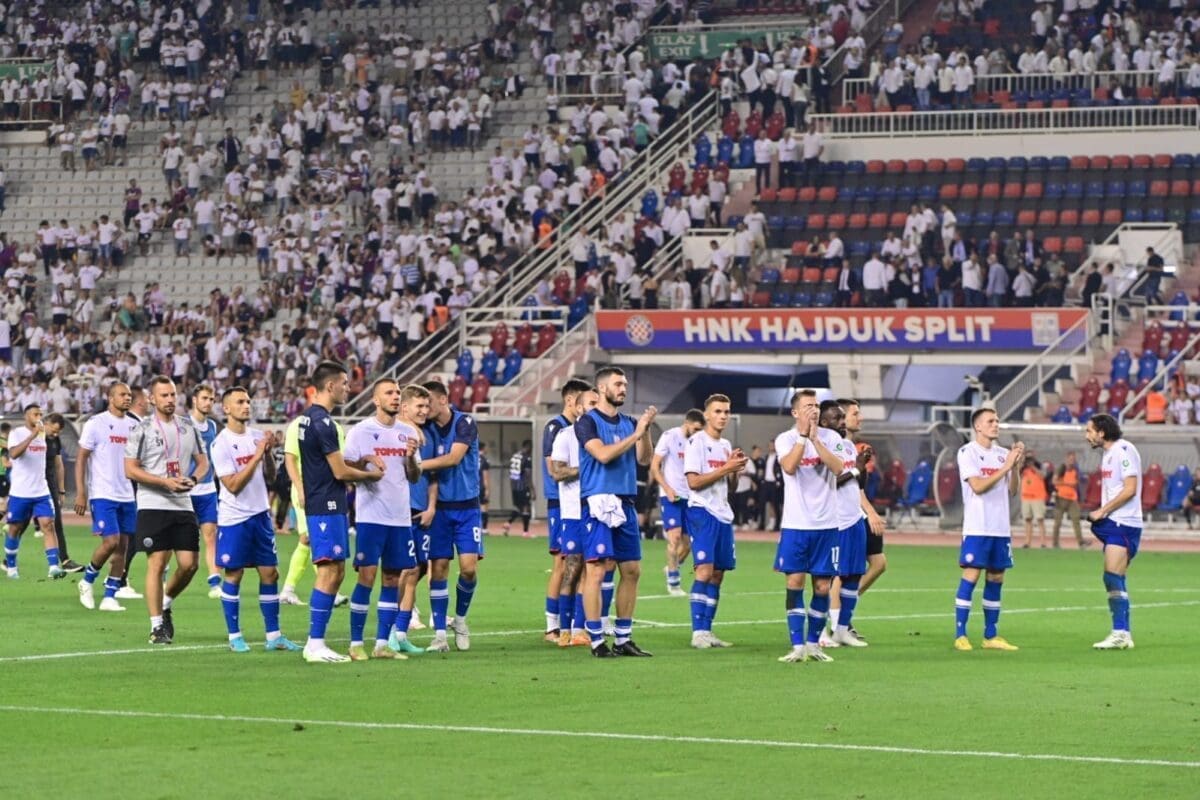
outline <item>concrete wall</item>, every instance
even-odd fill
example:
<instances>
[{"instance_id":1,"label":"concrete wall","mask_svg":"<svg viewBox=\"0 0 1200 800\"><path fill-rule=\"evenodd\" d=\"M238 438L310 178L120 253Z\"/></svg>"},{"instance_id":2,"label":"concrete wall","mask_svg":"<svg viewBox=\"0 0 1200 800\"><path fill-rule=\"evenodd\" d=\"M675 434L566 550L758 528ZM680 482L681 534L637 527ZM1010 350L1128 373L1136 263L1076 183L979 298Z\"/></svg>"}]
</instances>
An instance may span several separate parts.
<instances>
[{"instance_id":1,"label":"concrete wall","mask_svg":"<svg viewBox=\"0 0 1200 800\"><path fill-rule=\"evenodd\" d=\"M1193 153L1200 150L1200 139L1195 131L1129 131L1108 133L1081 133L1059 132L976 136L966 135L881 138L827 139L823 160L867 160L992 157L1102 155L1176 153Z\"/></svg>"}]
</instances>

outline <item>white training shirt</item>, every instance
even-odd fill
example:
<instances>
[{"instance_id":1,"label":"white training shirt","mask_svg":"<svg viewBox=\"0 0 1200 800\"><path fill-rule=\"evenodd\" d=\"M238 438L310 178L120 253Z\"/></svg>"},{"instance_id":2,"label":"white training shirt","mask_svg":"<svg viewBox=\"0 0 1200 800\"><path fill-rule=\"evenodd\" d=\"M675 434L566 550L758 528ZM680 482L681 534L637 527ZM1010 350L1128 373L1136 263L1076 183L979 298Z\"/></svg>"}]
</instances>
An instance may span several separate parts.
<instances>
[{"instance_id":1,"label":"white training shirt","mask_svg":"<svg viewBox=\"0 0 1200 800\"><path fill-rule=\"evenodd\" d=\"M385 476L378 481L358 483L355 493L356 521L395 527L408 527L412 525L411 514L410 489L405 467L410 451L410 441L418 438L418 432L406 423L398 421L387 427L373 416L353 426L347 434L343 455L347 462L359 461L375 454L385 462ZM369 463L363 468L367 471L376 471L375 465Z\"/></svg>"},{"instance_id":2,"label":"white training shirt","mask_svg":"<svg viewBox=\"0 0 1200 800\"><path fill-rule=\"evenodd\" d=\"M34 499L49 496L49 488L46 478L46 460L47 448L44 434L37 433L23 424L12 429L9 438L9 451L30 439L34 439L20 457L11 459L11 484L10 493L12 497L30 499Z\"/></svg>"},{"instance_id":3,"label":"white training shirt","mask_svg":"<svg viewBox=\"0 0 1200 800\"><path fill-rule=\"evenodd\" d=\"M79 446L91 452L88 463L86 480L89 498L110 500L116 502L135 502L135 491L124 470L125 446L132 431L137 424L129 415L118 417L107 410L88 419L81 432Z\"/></svg>"},{"instance_id":4,"label":"white training shirt","mask_svg":"<svg viewBox=\"0 0 1200 800\"><path fill-rule=\"evenodd\" d=\"M1120 439L1105 451L1102 459L1101 472L1101 505L1106 504L1120 493L1124 487L1124 480L1129 477L1137 477L1137 491L1132 498L1109 515L1109 520L1128 527L1143 528L1143 521L1141 503L1142 485L1143 477L1140 456L1136 448L1126 440Z\"/></svg>"},{"instance_id":5,"label":"white training shirt","mask_svg":"<svg viewBox=\"0 0 1200 800\"><path fill-rule=\"evenodd\" d=\"M963 502L963 536L1011 537L1009 497L1009 478L999 481L983 495L976 494L967 480L973 477L988 477L1002 469L1009 450L996 444L986 449L974 440L959 449L957 461L962 486Z\"/></svg>"},{"instance_id":6,"label":"white training shirt","mask_svg":"<svg viewBox=\"0 0 1200 800\"><path fill-rule=\"evenodd\" d=\"M714 439L702 430L691 437L686 446L683 469L686 474L707 475L723 467L732 455L732 445L724 438ZM728 480L721 479L700 490L692 490L688 497L688 506L703 509L719 521L725 523L732 523L734 516L728 497Z\"/></svg>"},{"instance_id":7,"label":"white training shirt","mask_svg":"<svg viewBox=\"0 0 1200 800\"><path fill-rule=\"evenodd\" d=\"M688 439L680 426L668 430L661 434L655 448L654 454L662 457L662 473L666 482L680 499L686 499L690 493L684 471L684 460ZM659 486L660 496L666 497L665 489Z\"/></svg>"},{"instance_id":8,"label":"white training shirt","mask_svg":"<svg viewBox=\"0 0 1200 800\"><path fill-rule=\"evenodd\" d=\"M562 428L556 435L552 445L551 460L563 463L569 467L578 469L580 462L580 449L578 439L573 425ZM581 520L580 482L578 476L574 481L558 481L560 519L565 520Z\"/></svg>"},{"instance_id":9,"label":"white training shirt","mask_svg":"<svg viewBox=\"0 0 1200 800\"><path fill-rule=\"evenodd\" d=\"M861 507L859 482L855 479L851 479L837 487L838 522L840 530L845 530L857 524L865 515ZM847 438L842 438L840 444L832 451L843 460L843 473L848 472L857 466L857 449L854 443Z\"/></svg>"},{"instance_id":10,"label":"white training shirt","mask_svg":"<svg viewBox=\"0 0 1200 800\"><path fill-rule=\"evenodd\" d=\"M836 476L821 460L813 443L793 427L779 435L775 441L775 451L780 459L790 453L799 443L803 443L804 451L794 475L783 474L784 500L781 528L802 531L822 531L833 530L838 527L838 515L836 485ZM827 449L832 449L842 439L834 430L818 429L818 436Z\"/></svg>"},{"instance_id":11,"label":"white training shirt","mask_svg":"<svg viewBox=\"0 0 1200 800\"><path fill-rule=\"evenodd\" d=\"M261 462L259 468L238 494L229 491L224 484L220 484L218 502L218 526L233 526L270 509L268 490ZM227 427L217 435L211 449L212 466L217 479L236 475L253 459L258 442L264 437L263 431L247 427L244 433L236 434Z\"/></svg>"}]
</instances>

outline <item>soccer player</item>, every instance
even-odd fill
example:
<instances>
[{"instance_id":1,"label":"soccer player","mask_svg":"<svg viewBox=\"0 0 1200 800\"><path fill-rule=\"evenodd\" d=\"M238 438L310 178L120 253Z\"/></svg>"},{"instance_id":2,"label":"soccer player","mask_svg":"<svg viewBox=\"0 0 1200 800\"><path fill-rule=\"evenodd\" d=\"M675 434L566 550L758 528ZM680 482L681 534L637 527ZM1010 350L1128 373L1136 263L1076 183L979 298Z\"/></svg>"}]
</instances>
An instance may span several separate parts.
<instances>
[{"instance_id":1,"label":"soccer player","mask_svg":"<svg viewBox=\"0 0 1200 800\"><path fill-rule=\"evenodd\" d=\"M426 649L433 652L448 652L447 627L449 563L457 551L459 572L456 588L456 606L453 624L456 649L466 651L470 646L467 616L477 583L477 565L484 552L479 504L478 431L474 418L455 409L450 403L445 385L438 381L429 381L423 385L430 394L430 417L425 433L435 441L437 456L422 462L423 472L438 472L438 491L430 534L429 573L430 604L434 630L434 640Z\"/></svg>"},{"instance_id":2,"label":"soccer player","mask_svg":"<svg viewBox=\"0 0 1200 800\"><path fill-rule=\"evenodd\" d=\"M199 476L207 474L209 465L198 431L188 418L176 416L176 386L170 378L160 375L152 380L150 388L154 412L135 426L126 444L124 470L126 476L137 484L137 515L135 537L147 554L147 565L145 597L150 617L151 630L150 643L158 645L172 644L174 635L172 603L190 582L197 568L196 560L199 549L199 528L189 495ZM173 551L179 567L171 574L169 583L164 587L163 577Z\"/></svg>"},{"instance_id":3,"label":"soccer player","mask_svg":"<svg viewBox=\"0 0 1200 800\"><path fill-rule=\"evenodd\" d=\"M138 550L138 541L136 535L122 536L125 550L124 567L124 574L121 580L121 586L115 596L118 600L133 599L143 599L143 595L128 584L128 579L132 566L133 560ZM152 414L147 391L139 384L130 384L132 399L127 415L135 424L148 417ZM134 483L135 495L137 488Z\"/></svg>"},{"instance_id":4,"label":"soccer player","mask_svg":"<svg viewBox=\"0 0 1200 800\"><path fill-rule=\"evenodd\" d=\"M17 554L21 536L31 519L42 534L48 568L48 578L61 579L66 573L60 564L59 554L53 522L54 512L50 496L50 489L46 479L46 460L47 450L42 410L36 403L23 408L24 424L10 431L8 446L8 456L10 460L11 484L7 518L8 528L5 543L5 566L9 579L18 579Z\"/></svg>"},{"instance_id":5,"label":"soccer player","mask_svg":"<svg viewBox=\"0 0 1200 800\"><path fill-rule=\"evenodd\" d=\"M666 575L668 595L677 596L687 596L681 587L680 566L690 554L690 544L685 532L687 502L689 493L688 482L683 471L683 457L688 442L693 435L705 425L704 413L698 409L691 409L686 414L682 425L664 431L657 441L649 469L652 479L659 485L660 499L660 513L666 544L666 563L664 570Z\"/></svg>"},{"instance_id":6,"label":"soccer player","mask_svg":"<svg viewBox=\"0 0 1200 800\"><path fill-rule=\"evenodd\" d=\"M796 425L775 438L775 448L783 474L784 498L780 538L774 568L786 575L786 602L788 627L792 650L778 660L783 662L832 661L819 647L819 639L827 618L831 577L836 574L834 551L838 543L836 478L844 469L842 459L833 452L842 439L836 432L818 427L819 406L815 390L801 389L792 396L792 414ZM808 630L805 634L804 588L808 574L813 576L813 596L807 612Z\"/></svg>"},{"instance_id":7,"label":"soccer player","mask_svg":"<svg viewBox=\"0 0 1200 800\"><path fill-rule=\"evenodd\" d=\"M1001 590L1006 570L1012 567L1009 497L1019 491L1019 467L1023 463L1024 447L1019 441L1011 450L999 446L999 418L991 408L979 408L972 414L971 423L976 437L958 451L957 462L963 486L963 538L960 554L962 575L956 597L956 634L954 649L967 652L973 648L966 633L973 592L982 571L986 572L983 602L985 625L983 648L1015 652L1018 648L996 634L1001 606Z\"/></svg>"},{"instance_id":8,"label":"soccer player","mask_svg":"<svg viewBox=\"0 0 1200 800\"><path fill-rule=\"evenodd\" d=\"M62 520L62 508L66 498L66 475L62 452L61 432L67 423L65 417L59 413L51 413L45 417L45 439L47 447L46 462L46 475L47 483L51 490L51 496L54 513L53 523L60 554L60 565L67 574L81 572L85 567L69 557L68 543Z\"/></svg>"},{"instance_id":9,"label":"soccer player","mask_svg":"<svg viewBox=\"0 0 1200 800\"><path fill-rule=\"evenodd\" d=\"M297 434L300 478L298 508L303 507L308 524L312 559L317 573L310 600L310 633L302 654L306 662L313 663L346 663L351 659L334 651L325 644L325 635L337 591L344 577L345 560L349 551L347 492L347 482L378 482L384 475L383 470L372 472L354 468L346 464L341 451L343 438L341 427L331 416L332 410L345 401L348 390L348 375L344 365L325 360L315 367L311 382L315 390L311 406L300 415Z\"/></svg>"},{"instance_id":10,"label":"soccer player","mask_svg":"<svg viewBox=\"0 0 1200 800\"><path fill-rule=\"evenodd\" d=\"M547 422L542 433L542 475L543 491L547 505L548 550L553 562L547 585L545 611L546 619L545 642L557 642L560 637L564 609L560 607L561 588L565 565L561 544L562 520L560 509L559 481L554 472L552 455L555 442L561 432L572 425L577 417L576 408L579 395L592 387L580 379L570 379L563 385L560 392L563 405L560 413ZM573 616L574 600L573 596L567 598L571 606L566 610L566 618ZM575 498L577 503L578 495L576 490Z\"/></svg>"},{"instance_id":11,"label":"soccer player","mask_svg":"<svg viewBox=\"0 0 1200 800\"><path fill-rule=\"evenodd\" d=\"M528 539L531 535L529 529L532 503L535 499L532 469L532 441L525 440L518 451L511 458L509 464L509 477L514 509L510 514L509 520L505 522L502 532L504 536L508 535L513 521L519 517L523 524L523 536Z\"/></svg>"},{"instance_id":12,"label":"soccer player","mask_svg":"<svg viewBox=\"0 0 1200 800\"><path fill-rule=\"evenodd\" d=\"M623 371L616 367L605 367L597 372L595 383L599 399L597 406L579 418L575 425L580 447L580 487L586 568L584 579L585 624L591 643L591 653L597 657L650 657L632 639L633 616L636 604L641 555L640 534L635 503L637 491L637 462L648 464L652 454L650 427L657 413L656 407L649 406L637 420L619 412L628 394L628 381ZM618 568L622 578L616 595L617 617L614 628L615 643L611 650L606 643L602 619L602 586L606 573Z\"/></svg>"},{"instance_id":13,"label":"soccer player","mask_svg":"<svg viewBox=\"0 0 1200 800\"><path fill-rule=\"evenodd\" d=\"M420 477L419 431L396 418L401 410L402 392L394 379L382 378L374 383L372 391L375 414L352 427L348 433L343 456L348 464L359 469L383 471L383 478L373 483L364 484L355 491L356 524L355 567L359 575L350 599L350 659L360 661L368 658L363 642L363 635L378 566L383 568L382 586L377 604L377 631L373 653L376 658L406 659L406 654L388 648L387 644L398 614L401 584L408 581L418 570L417 545L412 525L409 485Z\"/></svg>"},{"instance_id":14,"label":"soccer player","mask_svg":"<svg viewBox=\"0 0 1200 800\"><path fill-rule=\"evenodd\" d=\"M417 570L402 575L399 608L387 646L393 651L408 654L422 654L425 650L412 644L407 635L409 630L421 630L428 627L420 621L420 612L416 604L417 588L422 577L427 574L430 548L430 531L435 512L437 492L437 474L421 471L417 479L409 485L409 497L414 540L416 547ZM420 461L436 456L436 444L426 426L430 409L430 393L421 385L408 385L402 390L399 420L418 432Z\"/></svg>"},{"instance_id":15,"label":"soccer player","mask_svg":"<svg viewBox=\"0 0 1200 800\"><path fill-rule=\"evenodd\" d=\"M84 425L81 433L75 467L75 484L77 488L74 511L81 516L91 513L93 534L100 537L78 587L81 604L88 609L95 609L94 585L105 563L109 561L109 574L104 583L104 594L99 607L101 611L125 611L116 596L125 570L125 537L132 537L136 531L137 511L134 489L124 470L125 446L137 423L127 414L132 401L132 393L126 384L117 381L109 388L107 410L90 418Z\"/></svg>"},{"instance_id":16,"label":"soccer player","mask_svg":"<svg viewBox=\"0 0 1200 800\"><path fill-rule=\"evenodd\" d=\"M1093 532L1103 545L1104 567L1103 577L1112 618L1112 629L1109 635L1092 646L1099 650L1134 649L1134 643L1130 631L1130 603L1127 591L1126 578L1129 565L1138 552L1143 523L1141 507L1142 473L1140 456L1136 448L1122 437L1122 431L1115 418L1107 414L1097 414L1090 419L1085 429L1085 437L1093 449L1102 449L1101 478L1101 506L1089 514Z\"/></svg>"},{"instance_id":17,"label":"soccer player","mask_svg":"<svg viewBox=\"0 0 1200 800\"><path fill-rule=\"evenodd\" d=\"M590 645L591 640L582 629L584 618L583 600L579 584L584 570L582 518L579 481L580 447L574 424L580 417L595 407L599 399L595 390L584 382L572 379L564 387L564 398L571 393L571 399L564 399L563 417L570 423L558 431L552 445L549 468L552 479L557 482L560 518L557 538L561 553L562 572L557 601L559 634L557 643L559 647ZM576 393L575 389L581 384L583 388Z\"/></svg>"},{"instance_id":18,"label":"soccer player","mask_svg":"<svg viewBox=\"0 0 1200 800\"><path fill-rule=\"evenodd\" d=\"M244 388L235 386L225 390L221 398L227 426L216 436L211 448L213 462L211 470L220 482L215 559L224 571L224 581L220 588L220 597L226 622L230 649L237 654L250 651L241 631L239 591L244 569L256 567L260 580L259 603L265 626L265 650L299 652L300 646L282 635L279 624L278 565L274 527L269 505L268 486L274 481L276 467L271 451L274 445L274 435L248 427L251 416L250 395ZM200 395L198 391L193 394L193 401Z\"/></svg>"},{"instance_id":19,"label":"soccer player","mask_svg":"<svg viewBox=\"0 0 1200 800\"><path fill-rule=\"evenodd\" d=\"M699 649L719 648L732 646L712 634L712 624L717 611L724 574L737 566L733 530L734 513L728 499L747 463L747 455L740 449L735 449L722 435L730 419L730 399L724 394L712 394L704 402L704 427L687 441L683 467L688 487L686 528L691 541L695 576L691 589L692 647Z\"/></svg>"},{"instance_id":20,"label":"soccer player","mask_svg":"<svg viewBox=\"0 0 1200 800\"><path fill-rule=\"evenodd\" d=\"M821 428L835 431L843 440L832 448L843 464L843 471L837 476L838 545L834 552L834 565L837 570L836 590L841 601L837 617L833 618L832 589L830 612L833 635L826 641L824 631L818 643L822 646L840 646L863 647L868 644L854 634L850 626L854 610L857 604L859 583L866 570L867 533L864 513L861 506L861 489L869 456L866 452L860 453L852 441L847 438L846 413L839 401L830 400L821 403L819 410Z\"/></svg>"},{"instance_id":21,"label":"soccer player","mask_svg":"<svg viewBox=\"0 0 1200 800\"><path fill-rule=\"evenodd\" d=\"M208 571L207 583L209 588L208 596L211 600L221 597L221 577L216 560L216 541L218 522L218 492L214 477L211 450L219 429L217 423L209 418L215 399L215 392L208 384L200 384L192 390L190 418L200 434L210 466L209 471L201 477L190 493L192 504L197 517L205 549L206 563Z\"/></svg>"}]
</instances>

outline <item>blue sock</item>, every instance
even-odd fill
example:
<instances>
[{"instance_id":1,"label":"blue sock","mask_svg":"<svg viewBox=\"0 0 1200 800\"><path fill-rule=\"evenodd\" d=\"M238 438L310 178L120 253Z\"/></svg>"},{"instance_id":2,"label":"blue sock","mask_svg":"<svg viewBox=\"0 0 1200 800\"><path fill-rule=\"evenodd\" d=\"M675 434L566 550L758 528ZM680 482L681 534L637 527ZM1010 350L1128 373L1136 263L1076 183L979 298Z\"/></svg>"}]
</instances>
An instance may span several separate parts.
<instances>
[{"instance_id":1,"label":"blue sock","mask_svg":"<svg viewBox=\"0 0 1200 800\"><path fill-rule=\"evenodd\" d=\"M228 633L231 637L240 634L240 625L239 618L240 604L239 597L240 585L226 581L221 585L221 602Z\"/></svg>"},{"instance_id":2,"label":"blue sock","mask_svg":"<svg viewBox=\"0 0 1200 800\"><path fill-rule=\"evenodd\" d=\"M47 562L49 566L57 566L60 562L58 548L47 548L45 551Z\"/></svg>"},{"instance_id":3,"label":"blue sock","mask_svg":"<svg viewBox=\"0 0 1200 800\"><path fill-rule=\"evenodd\" d=\"M690 603L692 622L693 633L705 631L704 627L707 616L708 584L699 580L695 580L692 585L690 593Z\"/></svg>"},{"instance_id":4,"label":"blue sock","mask_svg":"<svg viewBox=\"0 0 1200 800\"><path fill-rule=\"evenodd\" d=\"M984 633L984 638L989 639L997 636L997 627L1000 614L1002 584L998 582L985 581L982 604L985 624Z\"/></svg>"},{"instance_id":5,"label":"blue sock","mask_svg":"<svg viewBox=\"0 0 1200 800\"><path fill-rule=\"evenodd\" d=\"M350 613L350 644L361 644L369 610L372 591L372 587L356 583L352 592L349 605Z\"/></svg>"},{"instance_id":6,"label":"blue sock","mask_svg":"<svg viewBox=\"0 0 1200 800\"><path fill-rule=\"evenodd\" d=\"M976 585L965 579L961 579L956 595L955 607L956 637L966 636L966 627L971 608L973 591Z\"/></svg>"},{"instance_id":7,"label":"blue sock","mask_svg":"<svg viewBox=\"0 0 1200 800\"><path fill-rule=\"evenodd\" d=\"M558 615L560 632L569 632L574 621L575 601L575 597L569 593L564 593L559 596L558 605Z\"/></svg>"},{"instance_id":8,"label":"blue sock","mask_svg":"<svg viewBox=\"0 0 1200 800\"><path fill-rule=\"evenodd\" d=\"M808 615L808 627L806 641L810 644L817 644L824 629L830 604L830 599L828 593L821 595L814 593L809 604Z\"/></svg>"},{"instance_id":9,"label":"blue sock","mask_svg":"<svg viewBox=\"0 0 1200 800\"><path fill-rule=\"evenodd\" d=\"M119 578L107 577L104 583L104 597L106 598L115 597L116 592L121 588L121 581Z\"/></svg>"},{"instance_id":10,"label":"blue sock","mask_svg":"<svg viewBox=\"0 0 1200 800\"><path fill-rule=\"evenodd\" d=\"M332 611L334 599L334 595L326 593L314 587L310 599L310 625L309 638L323 640L325 636L326 630Z\"/></svg>"},{"instance_id":11,"label":"blue sock","mask_svg":"<svg viewBox=\"0 0 1200 800\"><path fill-rule=\"evenodd\" d=\"M706 609L706 614L705 631L711 631L718 607L720 594L720 584L708 583L708 596L709 600Z\"/></svg>"},{"instance_id":12,"label":"blue sock","mask_svg":"<svg viewBox=\"0 0 1200 800\"><path fill-rule=\"evenodd\" d=\"M413 614L412 610L399 609L394 620L394 628L398 635L402 634L406 636L410 625Z\"/></svg>"},{"instance_id":13,"label":"blue sock","mask_svg":"<svg viewBox=\"0 0 1200 800\"><path fill-rule=\"evenodd\" d=\"M260 584L259 595L260 610L263 616L265 632L270 638L270 634L278 634L280 630L279 620L280 606L278 584Z\"/></svg>"},{"instance_id":14,"label":"blue sock","mask_svg":"<svg viewBox=\"0 0 1200 800\"><path fill-rule=\"evenodd\" d=\"M90 563L85 568L83 577L84 581L90 584L94 584L99 576L99 570Z\"/></svg>"},{"instance_id":15,"label":"blue sock","mask_svg":"<svg viewBox=\"0 0 1200 800\"><path fill-rule=\"evenodd\" d=\"M1128 632L1130 628L1130 604L1126 584L1126 577L1106 571L1103 576L1105 586L1108 591L1108 600L1113 622L1111 627L1115 631L1123 631Z\"/></svg>"},{"instance_id":16,"label":"blue sock","mask_svg":"<svg viewBox=\"0 0 1200 800\"><path fill-rule=\"evenodd\" d=\"M429 582L429 595L433 626L436 631L444 632L446 628L446 620L449 602L448 580L431 580Z\"/></svg>"},{"instance_id":17,"label":"blue sock","mask_svg":"<svg viewBox=\"0 0 1200 800\"><path fill-rule=\"evenodd\" d=\"M215 588L221 585L222 582L219 574L210 574L207 579L208 586L211 588Z\"/></svg>"},{"instance_id":18,"label":"blue sock","mask_svg":"<svg viewBox=\"0 0 1200 800\"><path fill-rule=\"evenodd\" d=\"M805 639L805 623L806 611L804 601L804 589L795 590L789 589L786 592L786 603L787 623L791 644L795 647L803 646Z\"/></svg>"},{"instance_id":19,"label":"blue sock","mask_svg":"<svg viewBox=\"0 0 1200 800\"><path fill-rule=\"evenodd\" d=\"M584 607L583 595L580 591L575 594L574 613L572 623L575 629L581 629L586 618Z\"/></svg>"},{"instance_id":20,"label":"blue sock","mask_svg":"<svg viewBox=\"0 0 1200 800\"><path fill-rule=\"evenodd\" d=\"M593 649L604 642L603 627L600 620L585 620L585 626L586 630L591 640L591 645Z\"/></svg>"},{"instance_id":21,"label":"blue sock","mask_svg":"<svg viewBox=\"0 0 1200 800\"><path fill-rule=\"evenodd\" d=\"M399 608L399 586L383 586L380 591L380 595L377 604L377 627L376 642L386 642L397 617Z\"/></svg>"},{"instance_id":22,"label":"blue sock","mask_svg":"<svg viewBox=\"0 0 1200 800\"><path fill-rule=\"evenodd\" d=\"M668 587L675 588L681 586L680 573L679 569L668 570L667 575L667 583Z\"/></svg>"},{"instance_id":23,"label":"blue sock","mask_svg":"<svg viewBox=\"0 0 1200 800\"><path fill-rule=\"evenodd\" d=\"M858 591L860 583L858 578L851 580L843 580L839 596L841 601L837 623L838 628L849 628L858 600L859 595Z\"/></svg>"},{"instance_id":24,"label":"blue sock","mask_svg":"<svg viewBox=\"0 0 1200 800\"><path fill-rule=\"evenodd\" d=\"M629 641L631 637L633 623L632 619L617 618L614 623L615 644L620 645Z\"/></svg>"},{"instance_id":25,"label":"blue sock","mask_svg":"<svg viewBox=\"0 0 1200 800\"><path fill-rule=\"evenodd\" d=\"M547 596L545 600L545 607L548 624L551 618L555 619L560 631L562 628L560 602L559 596Z\"/></svg>"},{"instance_id":26,"label":"blue sock","mask_svg":"<svg viewBox=\"0 0 1200 800\"><path fill-rule=\"evenodd\" d=\"M610 615L612 601L614 593L614 570L608 570L604 574L601 586L601 593L602 605L601 614L602 618L608 618Z\"/></svg>"},{"instance_id":27,"label":"blue sock","mask_svg":"<svg viewBox=\"0 0 1200 800\"><path fill-rule=\"evenodd\" d=\"M460 575L456 585L456 600L455 604L456 612L456 619L464 619L467 617L469 610L478 581L468 581Z\"/></svg>"},{"instance_id":28,"label":"blue sock","mask_svg":"<svg viewBox=\"0 0 1200 800\"><path fill-rule=\"evenodd\" d=\"M17 563L17 556L20 539L6 535L4 540L5 554L5 566L8 568L15 568Z\"/></svg>"}]
</instances>

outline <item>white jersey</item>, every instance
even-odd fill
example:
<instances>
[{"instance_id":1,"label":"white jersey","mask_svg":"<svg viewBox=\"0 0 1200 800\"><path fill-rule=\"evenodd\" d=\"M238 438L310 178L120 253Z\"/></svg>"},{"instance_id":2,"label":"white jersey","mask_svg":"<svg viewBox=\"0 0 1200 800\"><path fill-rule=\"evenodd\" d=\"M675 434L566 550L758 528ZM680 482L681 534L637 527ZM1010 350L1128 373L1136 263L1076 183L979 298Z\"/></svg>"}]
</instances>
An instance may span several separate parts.
<instances>
[{"instance_id":1,"label":"white jersey","mask_svg":"<svg viewBox=\"0 0 1200 800\"><path fill-rule=\"evenodd\" d=\"M268 490L261 462L256 472L238 494L231 493L221 482L219 489L218 508L218 526L232 526L269 510ZM264 437L264 433L258 429L247 428L244 433L238 434L225 427L217 436L211 448L212 465L216 479L236 475L253 459L258 442Z\"/></svg>"},{"instance_id":2,"label":"white jersey","mask_svg":"<svg viewBox=\"0 0 1200 800\"><path fill-rule=\"evenodd\" d=\"M44 433L37 433L23 424L12 429L8 442L9 451L29 440L33 439L20 458L11 458L11 484L10 493L12 497L34 499L49 496L49 488L46 478L46 461L47 447Z\"/></svg>"},{"instance_id":3,"label":"white jersey","mask_svg":"<svg viewBox=\"0 0 1200 800\"><path fill-rule=\"evenodd\" d=\"M660 437L655 447L654 454L662 457L661 469L665 481L680 499L686 499L690 494L684 470L684 457L688 441L681 427L676 427L665 431ZM666 496L665 490L660 485L659 490L661 496Z\"/></svg>"},{"instance_id":4,"label":"white jersey","mask_svg":"<svg viewBox=\"0 0 1200 800\"><path fill-rule=\"evenodd\" d=\"M781 459L792 451L799 443L803 443L804 451L794 474L783 473L784 499L781 528L802 531L825 531L838 529L838 519L836 475L821 461L814 444L793 427L779 435L775 441L775 451ZM818 429L818 436L827 449L831 450L842 439L836 432L826 429Z\"/></svg>"},{"instance_id":5,"label":"white jersey","mask_svg":"<svg viewBox=\"0 0 1200 800\"><path fill-rule=\"evenodd\" d=\"M702 429L690 438L686 447L683 466L685 474L705 475L720 469L731 458L732 446L725 438L713 439ZM723 478L700 490L692 490L688 497L688 506L703 509L719 521L725 523L732 523L734 516L728 497L728 481Z\"/></svg>"},{"instance_id":6,"label":"white jersey","mask_svg":"<svg viewBox=\"0 0 1200 800\"><path fill-rule=\"evenodd\" d=\"M986 448L972 440L958 451L957 461L963 496L963 536L1010 537L1010 485L1007 477L999 481L983 495L976 494L967 480L973 477L985 478L1003 469L1009 450L998 445Z\"/></svg>"},{"instance_id":7,"label":"white jersey","mask_svg":"<svg viewBox=\"0 0 1200 800\"><path fill-rule=\"evenodd\" d=\"M551 461L564 463L571 468L578 469L580 464L580 449L578 439L573 426L566 426L557 433L552 444ZM578 476L572 481L558 481L560 519L565 520L581 520L580 482Z\"/></svg>"},{"instance_id":8,"label":"white jersey","mask_svg":"<svg viewBox=\"0 0 1200 800\"><path fill-rule=\"evenodd\" d=\"M359 461L373 455L383 460L386 467L384 477L378 481L357 483L355 494L356 521L395 527L408 527L412 525L411 514L410 487L406 473L406 465L410 452L410 440L418 439L417 430L405 423L398 421L387 427L374 417L370 417L353 426L347 434L342 455L347 462ZM363 467L368 471L376 471L372 463Z\"/></svg>"},{"instance_id":9,"label":"white jersey","mask_svg":"<svg viewBox=\"0 0 1200 800\"><path fill-rule=\"evenodd\" d=\"M865 515L861 507L859 482L855 479L851 479L837 487L838 523L840 530L845 530L857 524ZM840 444L832 451L843 461L843 473L848 472L857 466L857 449L855 444L847 438L842 438Z\"/></svg>"},{"instance_id":10,"label":"white jersey","mask_svg":"<svg viewBox=\"0 0 1200 800\"><path fill-rule=\"evenodd\" d=\"M1109 515L1109 519L1121 525L1138 528L1143 528L1141 501L1143 477L1140 456L1136 448L1126 440L1120 439L1103 453L1101 468L1101 505L1106 504L1123 490L1125 478L1137 477L1137 490L1133 497Z\"/></svg>"},{"instance_id":11,"label":"white jersey","mask_svg":"<svg viewBox=\"0 0 1200 800\"><path fill-rule=\"evenodd\" d=\"M80 437L79 446L90 451L91 455L88 461L86 482L89 499L101 499L119 502L135 502L135 492L131 481L126 477L124 468L125 446L132 431L138 423L128 415L119 417L108 411L92 416L84 425Z\"/></svg>"}]
</instances>

